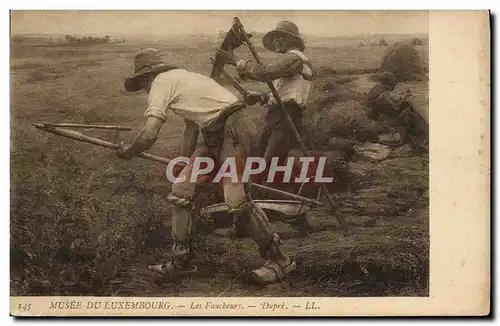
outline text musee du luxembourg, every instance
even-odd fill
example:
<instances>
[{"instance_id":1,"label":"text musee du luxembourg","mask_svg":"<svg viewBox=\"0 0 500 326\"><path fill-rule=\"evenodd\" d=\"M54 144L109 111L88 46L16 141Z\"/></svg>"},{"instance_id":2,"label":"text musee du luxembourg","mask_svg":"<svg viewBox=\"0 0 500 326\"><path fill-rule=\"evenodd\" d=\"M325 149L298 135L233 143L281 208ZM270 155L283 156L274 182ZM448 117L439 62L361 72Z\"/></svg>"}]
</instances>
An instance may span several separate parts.
<instances>
[{"instance_id":1,"label":"text musee du luxembourg","mask_svg":"<svg viewBox=\"0 0 500 326\"><path fill-rule=\"evenodd\" d=\"M49 305L49 309L54 310L139 310L173 310L182 308L196 310L218 310L222 309L237 310L242 310L248 308L258 308L272 311L287 310L292 307L295 308L301 308L307 310L316 310L320 309L319 305L313 301L307 301L300 305L296 304L292 306L284 301L278 302L272 302L264 301L250 305L246 305L239 303L215 302L210 301L198 302L191 301L185 304L174 303L169 301L159 301L155 300L149 301L115 301L111 300L95 301L89 301L85 302L77 300L70 300L66 301L52 301Z\"/></svg>"}]
</instances>

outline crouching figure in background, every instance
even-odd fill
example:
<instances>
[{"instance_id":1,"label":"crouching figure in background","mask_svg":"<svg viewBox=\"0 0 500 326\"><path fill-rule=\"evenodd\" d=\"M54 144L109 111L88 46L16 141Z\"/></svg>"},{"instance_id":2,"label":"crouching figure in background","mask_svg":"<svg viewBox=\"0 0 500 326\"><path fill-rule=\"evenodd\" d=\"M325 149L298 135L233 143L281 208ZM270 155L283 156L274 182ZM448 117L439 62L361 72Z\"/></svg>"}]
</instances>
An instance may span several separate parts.
<instances>
[{"instance_id":1,"label":"crouching figure in background","mask_svg":"<svg viewBox=\"0 0 500 326\"><path fill-rule=\"evenodd\" d=\"M390 128L391 132L379 135L379 141L388 145L399 144L409 141L422 148L428 150L428 124L422 116L418 114L411 103L411 91L406 87L397 88L398 83L394 75L389 72L384 72L379 75L380 83L376 85L367 93L366 100L367 105L371 108L371 115L372 119L376 120Z\"/></svg>"}]
</instances>

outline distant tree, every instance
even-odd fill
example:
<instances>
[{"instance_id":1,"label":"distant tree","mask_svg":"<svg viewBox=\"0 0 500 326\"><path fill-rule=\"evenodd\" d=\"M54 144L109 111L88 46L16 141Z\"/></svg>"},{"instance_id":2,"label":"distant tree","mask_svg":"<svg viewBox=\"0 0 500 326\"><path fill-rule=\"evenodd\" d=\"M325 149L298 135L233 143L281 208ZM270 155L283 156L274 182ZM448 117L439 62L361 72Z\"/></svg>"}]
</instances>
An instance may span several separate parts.
<instances>
[{"instance_id":1,"label":"distant tree","mask_svg":"<svg viewBox=\"0 0 500 326\"><path fill-rule=\"evenodd\" d=\"M76 37L69 35L65 35L64 39L63 37L58 39L58 43L73 44L105 44L110 42L111 38L107 35L103 37L84 36L80 37ZM120 41L119 39L117 42L125 42L125 40Z\"/></svg>"}]
</instances>

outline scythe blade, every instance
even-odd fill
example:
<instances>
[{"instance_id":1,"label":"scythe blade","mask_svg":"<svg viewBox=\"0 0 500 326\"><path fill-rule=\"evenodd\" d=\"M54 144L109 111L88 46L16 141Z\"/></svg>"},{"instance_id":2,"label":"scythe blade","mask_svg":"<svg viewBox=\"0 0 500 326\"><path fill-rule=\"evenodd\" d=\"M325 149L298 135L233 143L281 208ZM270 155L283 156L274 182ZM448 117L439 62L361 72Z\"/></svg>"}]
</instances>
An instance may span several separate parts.
<instances>
[{"instance_id":1,"label":"scythe blade","mask_svg":"<svg viewBox=\"0 0 500 326\"><path fill-rule=\"evenodd\" d=\"M231 27L227 33L219 48L217 49L227 52L231 52L239 47L243 44L241 38L236 35L232 27ZM210 75L210 77L220 83L221 76L222 70L224 63L219 56L215 55L215 59L213 65ZM254 36L250 33L246 33L248 40Z\"/></svg>"}]
</instances>

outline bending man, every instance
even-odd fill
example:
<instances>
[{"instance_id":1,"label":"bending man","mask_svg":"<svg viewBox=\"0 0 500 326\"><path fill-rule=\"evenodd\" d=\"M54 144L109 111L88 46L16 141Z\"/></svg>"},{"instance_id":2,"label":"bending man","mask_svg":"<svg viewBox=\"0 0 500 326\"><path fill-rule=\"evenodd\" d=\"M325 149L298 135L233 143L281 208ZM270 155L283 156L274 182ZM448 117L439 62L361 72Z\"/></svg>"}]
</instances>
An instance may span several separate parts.
<instances>
[{"instance_id":1,"label":"bending man","mask_svg":"<svg viewBox=\"0 0 500 326\"><path fill-rule=\"evenodd\" d=\"M150 270L161 277L175 277L189 274L198 270L190 263L193 257L191 245L191 233L193 226L193 203L196 187L200 182L190 182L191 175L195 158L211 157L222 162L229 157L234 158L237 164L237 173L239 181L243 172L241 163L254 152L258 144L256 127L242 109L246 106L236 97L209 77L165 64L156 50L147 49L138 53L135 58L135 73L125 81L125 88L130 92L145 89L148 93L148 106L144 115L146 123L132 144L117 151L119 157L129 160L135 155L152 147L157 138L162 126L167 120L167 112L170 111L183 118L186 124L184 136L183 156L191 156L190 163L178 174L178 179L185 177L185 181L175 182L172 187L172 192L167 198L174 203L172 219L172 235L174 242L172 249L172 258L164 264L150 266ZM295 269L295 264L280 248L279 237L273 230L264 211L249 201L244 184L231 182L231 178L222 178L225 203L231 208L230 212L247 219L247 228L259 247L260 254L266 261L261 268L253 271L251 275L256 281L266 284L281 280ZM200 129L204 141L196 147L196 140Z\"/></svg>"}]
</instances>

